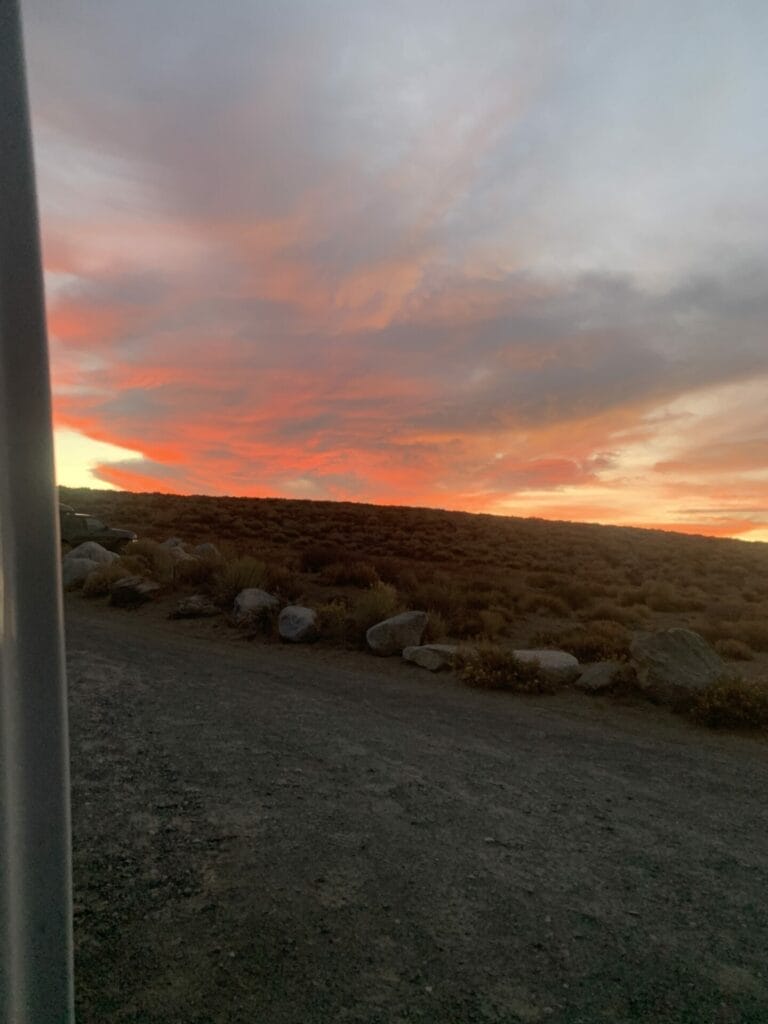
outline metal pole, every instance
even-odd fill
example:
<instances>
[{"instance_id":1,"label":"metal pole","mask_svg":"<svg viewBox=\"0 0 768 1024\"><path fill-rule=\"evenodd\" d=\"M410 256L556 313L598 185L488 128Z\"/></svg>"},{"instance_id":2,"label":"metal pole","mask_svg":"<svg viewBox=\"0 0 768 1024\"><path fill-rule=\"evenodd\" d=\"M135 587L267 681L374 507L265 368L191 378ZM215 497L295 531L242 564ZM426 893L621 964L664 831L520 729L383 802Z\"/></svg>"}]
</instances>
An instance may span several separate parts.
<instances>
[{"instance_id":1,"label":"metal pole","mask_svg":"<svg viewBox=\"0 0 768 1024\"><path fill-rule=\"evenodd\" d=\"M71 860L66 689L63 654L60 555L52 437L49 374L34 175L18 0L0 0L0 794L0 1000L6 1024L70 1024L74 1019L73 996Z\"/></svg>"}]
</instances>

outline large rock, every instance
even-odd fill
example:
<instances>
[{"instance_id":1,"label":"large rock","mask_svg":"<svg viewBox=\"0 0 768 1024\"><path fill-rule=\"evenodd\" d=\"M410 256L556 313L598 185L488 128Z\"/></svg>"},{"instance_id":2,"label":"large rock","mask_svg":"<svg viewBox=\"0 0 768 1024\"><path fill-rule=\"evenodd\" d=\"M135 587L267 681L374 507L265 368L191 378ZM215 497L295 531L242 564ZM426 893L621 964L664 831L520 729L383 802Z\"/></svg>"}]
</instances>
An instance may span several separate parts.
<instances>
[{"instance_id":1,"label":"large rock","mask_svg":"<svg viewBox=\"0 0 768 1024\"><path fill-rule=\"evenodd\" d=\"M279 606L278 598L258 588L248 588L241 591L234 600L234 613L236 621L244 621L255 615L275 609Z\"/></svg>"},{"instance_id":2,"label":"large rock","mask_svg":"<svg viewBox=\"0 0 768 1024\"><path fill-rule=\"evenodd\" d=\"M382 621L370 627L366 633L366 640L371 650L378 655L385 656L400 654L407 647L420 645L428 618L427 613L422 611L407 611Z\"/></svg>"},{"instance_id":3,"label":"large rock","mask_svg":"<svg viewBox=\"0 0 768 1024\"><path fill-rule=\"evenodd\" d=\"M160 546L171 549L177 547L184 548L184 543L182 539L177 537L171 537L162 542Z\"/></svg>"},{"instance_id":4,"label":"large rock","mask_svg":"<svg viewBox=\"0 0 768 1024\"><path fill-rule=\"evenodd\" d=\"M175 609L169 614L169 618L175 619L188 618L210 617L220 614L220 609L211 602L209 598L203 595L193 595L179 601Z\"/></svg>"},{"instance_id":5,"label":"large rock","mask_svg":"<svg viewBox=\"0 0 768 1024\"><path fill-rule=\"evenodd\" d=\"M291 642L309 642L315 640L319 636L317 613L312 609L302 606L289 605L280 612L278 619L278 629L280 637Z\"/></svg>"},{"instance_id":6,"label":"large rock","mask_svg":"<svg viewBox=\"0 0 768 1024\"><path fill-rule=\"evenodd\" d=\"M115 552L108 550L101 545L94 541L86 541L69 551L64 557L64 561L80 559L88 559L101 564L110 564L118 559L119 555Z\"/></svg>"},{"instance_id":7,"label":"large rock","mask_svg":"<svg viewBox=\"0 0 768 1024\"><path fill-rule=\"evenodd\" d=\"M581 666L576 657L564 651L545 649L525 649L513 651L514 656L524 663L538 663L539 673L543 679L561 685L568 685L577 679L581 671Z\"/></svg>"},{"instance_id":8,"label":"large rock","mask_svg":"<svg viewBox=\"0 0 768 1024\"><path fill-rule=\"evenodd\" d=\"M633 640L630 647L630 655L637 674L637 685L650 696L665 702L673 702L689 693L703 690L725 674L726 666L720 657L698 633L682 628L672 628L656 632L638 634Z\"/></svg>"},{"instance_id":9,"label":"large rock","mask_svg":"<svg viewBox=\"0 0 768 1024\"><path fill-rule=\"evenodd\" d=\"M403 659L433 672L452 667L458 649L458 645L441 644L412 645L407 647L402 652Z\"/></svg>"},{"instance_id":10,"label":"large rock","mask_svg":"<svg viewBox=\"0 0 768 1024\"><path fill-rule=\"evenodd\" d=\"M68 557L64 559L62 566L62 582L64 589L74 589L82 585L89 573L99 568L101 563L89 558L70 558Z\"/></svg>"},{"instance_id":11,"label":"large rock","mask_svg":"<svg viewBox=\"0 0 768 1024\"><path fill-rule=\"evenodd\" d=\"M574 685L579 689L589 693L598 693L611 689L625 674L628 667L625 663L614 661L605 661L586 665Z\"/></svg>"},{"instance_id":12,"label":"large rock","mask_svg":"<svg viewBox=\"0 0 768 1024\"><path fill-rule=\"evenodd\" d=\"M197 562L200 560L185 550L181 545L169 545L167 549L172 559L176 562Z\"/></svg>"},{"instance_id":13,"label":"large rock","mask_svg":"<svg viewBox=\"0 0 768 1024\"><path fill-rule=\"evenodd\" d=\"M110 603L115 606L122 607L134 607L152 599L161 588L159 584L139 575L125 577L115 582L110 589Z\"/></svg>"}]
</instances>

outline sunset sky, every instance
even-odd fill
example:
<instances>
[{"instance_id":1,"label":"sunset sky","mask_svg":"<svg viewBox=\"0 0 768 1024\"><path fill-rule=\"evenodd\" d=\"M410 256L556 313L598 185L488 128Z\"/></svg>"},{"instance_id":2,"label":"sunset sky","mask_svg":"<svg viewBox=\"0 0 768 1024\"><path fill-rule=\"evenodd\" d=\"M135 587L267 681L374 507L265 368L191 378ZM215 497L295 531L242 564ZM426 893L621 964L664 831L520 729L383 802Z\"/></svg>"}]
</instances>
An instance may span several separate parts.
<instances>
[{"instance_id":1,"label":"sunset sky","mask_svg":"<svg viewBox=\"0 0 768 1024\"><path fill-rule=\"evenodd\" d=\"M768 541L768 4L763 0L235 0L23 0L43 237L60 483L170 492L341 499L649 526Z\"/></svg>"}]
</instances>

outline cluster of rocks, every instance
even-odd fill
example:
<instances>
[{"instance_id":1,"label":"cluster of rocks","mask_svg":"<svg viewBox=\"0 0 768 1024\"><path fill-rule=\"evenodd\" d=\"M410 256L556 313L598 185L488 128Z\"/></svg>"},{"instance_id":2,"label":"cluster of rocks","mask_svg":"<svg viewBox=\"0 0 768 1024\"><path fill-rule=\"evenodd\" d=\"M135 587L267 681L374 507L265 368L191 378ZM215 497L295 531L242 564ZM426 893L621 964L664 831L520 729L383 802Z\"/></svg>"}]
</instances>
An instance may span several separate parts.
<instances>
[{"instance_id":1,"label":"cluster of rocks","mask_svg":"<svg viewBox=\"0 0 768 1024\"><path fill-rule=\"evenodd\" d=\"M68 589L83 585L92 572L117 561L120 556L94 541L86 541L66 553L62 561L62 581L64 588ZM110 603L120 607L134 607L151 599L161 590L160 585L145 576L136 574L126 576L113 582L110 587ZM160 545L169 551L175 563L217 559L221 557L215 545L208 543L200 544L189 553L180 538L170 538ZM198 596L186 600L193 615L218 613L210 603L204 609L200 602L207 600ZM183 609L177 617L184 617Z\"/></svg>"},{"instance_id":2,"label":"cluster of rocks","mask_svg":"<svg viewBox=\"0 0 768 1024\"><path fill-rule=\"evenodd\" d=\"M81 584L91 572L98 569L103 565L110 564L118 559L119 555L106 549L94 541L87 541L70 550L63 558L62 567L62 581L65 589Z\"/></svg>"},{"instance_id":3,"label":"cluster of rocks","mask_svg":"<svg viewBox=\"0 0 768 1024\"><path fill-rule=\"evenodd\" d=\"M160 546L168 550L175 562L198 562L205 559L220 560L221 556L217 547L211 543L205 543L195 546L191 551L187 550L185 544L180 538L173 537L162 542Z\"/></svg>"},{"instance_id":4,"label":"cluster of rocks","mask_svg":"<svg viewBox=\"0 0 768 1024\"><path fill-rule=\"evenodd\" d=\"M659 631L638 633L631 643L629 661L611 661L583 664L569 652L547 649L517 649L510 652L522 662L536 664L542 677L560 685L573 685L587 693L605 692L624 682L630 682L651 699L664 703L673 703L686 696L703 690L727 674L727 667L720 657L699 634L684 628L671 628ZM424 612L406 612L375 625L368 630L367 639L370 648L379 655L401 654L405 661L434 672L452 668L459 648L449 644L421 644L426 618Z\"/></svg>"},{"instance_id":5,"label":"cluster of rocks","mask_svg":"<svg viewBox=\"0 0 768 1024\"><path fill-rule=\"evenodd\" d=\"M543 678L561 685L574 685L586 693L602 693L627 680L652 699L670 704L688 694L703 690L726 674L726 666L718 654L697 634L682 627L637 634L632 641L629 661L610 661L582 664L571 653L549 649L516 649L511 652L522 662L536 664ZM372 625L365 634L369 650L380 657L399 655L408 663L435 672L453 668L459 645L422 642L428 621L427 612L411 609ZM234 599L233 618L238 625L245 625L276 614L278 635L287 642L298 643L312 642L321 636L316 610L302 605L289 605L279 610L279 598L259 588L245 588ZM62 574L65 588L84 581L92 571L117 560L119 556L94 542L85 542L64 556ZM110 602L120 607L131 607L153 598L161 588L157 583L137 574L114 581L110 589ZM222 613L206 595L197 594L180 599L170 618L199 618ZM171 538L163 543L177 562L221 558L214 544L201 544L189 552L179 538Z\"/></svg>"}]
</instances>

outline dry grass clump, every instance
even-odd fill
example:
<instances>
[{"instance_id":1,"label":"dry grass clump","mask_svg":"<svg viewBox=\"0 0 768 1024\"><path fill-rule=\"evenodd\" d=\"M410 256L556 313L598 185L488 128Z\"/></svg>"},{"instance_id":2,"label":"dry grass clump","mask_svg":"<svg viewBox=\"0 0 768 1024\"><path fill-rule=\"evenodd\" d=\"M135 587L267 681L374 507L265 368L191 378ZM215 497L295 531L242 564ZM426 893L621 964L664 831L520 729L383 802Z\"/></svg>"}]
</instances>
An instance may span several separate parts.
<instances>
[{"instance_id":1,"label":"dry grass clump","mask_svg":"<svg viewBox=\"0 0 768 1024\"><path fill-rule=\"evenodd\" d=\"M596 596L594 586L586 582L576 579L569 579L559 582L550 589L550 593L564 602L573 611L579 611L590 608L593 604Z\"/></svg>"},{"instance_id":2,"label":"dry grass clump","mask_svg":"<svg viewBox=\"0 0 768 1024\"><path fill-rule=\"evenodd\" d=\"M517 608L522 613L533 613L554 615L558 617L567 618L572 615L572 607L562 599L554 594L534 591L529 591L521 595L517 602Z\"/></svg>"},{"instance_id":3,"label":"dry grass clump","mask_svg":"<svg viewBox=\"0 0 768 1024\"><path fill-rule=\"evenodd\" d=\"M216 572L213 582L214 600L222 607L232 604L237 596L242 590L250 588L265 588L267 571L265 563L251 556L242 556L222 565Z\"/></svg>"},{"instance_id":4,"label":"dry grass clump","mask_svg":"<svg viewBox=\"0 0 768 1024\"><path fill-rule=\"evenodd\" d=\"M269 592L285 603L292 603L300 598L304 589L302 580L296 572L287 565L268 563L266 567L263 586Z\"/></svg>"},{"instance_id":5,"label":"dry grass clump","mask_svg":"<svg viewBox=\"0 0 768 1024\"><path fill-rule=\"evenodd\" d=\"M700 624L697 630L711 643L721 640L734 640L749 647L753 651L768 651L768 619L743 619L736 621L706 621Z\"/></svg>"},{"instance_id":6,"label":"dry grass clump","mask_svg":"<svg viewBox=\"0 0 768 1024\"><path fill-rule=\"evenodd\" d=\"M544 678L540 673L539 666L535 663L522 662L510 651L500 646L488 643L482 643L477 645L460 649L457 653L455 664L460 681L471 687L486 689L507 690L519 693L554 693L558 688L557 684Z\"/></svg>"},{"instance_id":7,"label":"dry grass clump","mask_svg":"<svg viewBox=\"0 0 768 1024\"><path fill-rule=\"evenodd\" d=\"M107 596L113 583L134 574L130 569L125 567L119 560L110 564L104 564L91 571L83 583L82 588L83 596L91 598Z\"/></svg>"},{"instance_id":8,"label":"dry grass clump","mask_svg":"<svg viewBox=\"0 0 768 1024\"><path fill-rule=\"evenodd\" d=\"M174 570L174 584L181 586L190 586L196 588L209 588L212 584L218 570L222 564L220 559L204 558L196 558L188 560L184 559L175 563Z\"/></svg>"},{"instance_id":9,"label":"dry grass clump","mask_svg":"<svg viewBox=\"0 0 768 1024\"><path fill-rule=\"evenodd\" d=\"M428 612L428 618L423 640L425 644L445 641L449 637L448 625L441 613L433 610Z\"/></svg>"},{"instance_id":10,"label":"dry grass clump","mask_svg":"<svg viewBox=\"0 0 768 1024\"><path fill-rule=\"evenodd\" d=\"M642 606L625 607L603 598L587 611L586 616L590 621L600 620L600 621L617 623L625 627L632 628L643 624L647 619L649 612L647 608Z\"/></svg>"},{"instance_id":11,"label":"dry grass clump","mask_svg":"<svg viewBox=\"0 0 768 1024\"><path fill-rule=\"evenodd\" d=\"M765 681L759 682L740 679L724 679L691 697L678 709L694 721L712 728L760 730L768 730L768 685Z\"/></svg>"},{"instance_id":12,"label":"dry grass clump","mask_svg":"<svg viewBox=\"0 0 768 1024\"><path fill-rule=\"evenodd\" d=\"M645 605L652 611L661 612L674 612L699 611L706 607L706 600L702 600L700 593L692 592L688 589L675 586L672 582L663 580L650 582L642 587L642 591Z\"/></svg>"},{"instance_id":13,"label":"dry grass clump","mask_svg":"<svg viewBox=\"0 0 768 1024\"><path fill-rule=\"evenodd\" d=\"M482 609L478 613L481 625L481 636L491 639L497 638L501 636L506 632L507 624L507 616L499 609L492 609Z\"/></svg>"},{"instance_id":14,"label":"dry grass clump","mask_svg":"<svg viewBox=\"0 0 768 1024\"><path fill-rule=\"evenodd\" d=\"M362 639L368 628L377 623L402 611L403 607L397 592L395 588L389 584L379 583L362 594L357 600L353 606L350 613L352 630L356 639Z\"/></svg>"},{"instance_id":15,"label":"dry grass clump","mask_svg":"<svg viewBox=\"0 0 768 1024\"><path fill-rule=\"evenodd\" d=\"M264 639L279 640L279 630L278 626L279 608L269 608L265 607L242 614L235 620L233 616L229 616L230 625L234 625L242 634L248 638L258 637Z\"/></svg>"},{"instance_id":16,"label":"dry grass clump","mask_svg":"<svg viewBox=\"0 0 768 1024\"><path fill-rule=\"evenodd\" d=\"M349 609L346 603L337 599L329 602L317 605L315 609L317 615L320 638L333 644L344 645L349 638L351 625Z\"/></svg>"},{"instance_id":17,"label":"dry grass clump","mask_svg":"<svg viewBox=\"0 0 768 1024\"><path fill-rule=\"evenodd\" d=\"M373 565L367 562L358 561L350 562L336 562L324 567L320 574L320 582L325 585L334 586L350 585L361 588L369 588L381 582L377 572Z\"/></svg>"},{"instance_id":18,"label":"dry grass clump","mask_svg":"<svg viewBox=\"0 0 768 1024\"><path fill-rule=\"evenodd\" d=\"M754 653L748 645L739 640L733 639L719 639L714 644L714 648L717 653L727 660L732 660L747 661L754 660Z\"/></svg>"},{"instance_id":19,"label":"dry grass clump","mask_svg":"<svg viewBox=\"0 0 768 1024\"><path fill-rule=\"evenodd\" d=\"M608 620L597 620L558 633L552 632L540 633L531 638L531 643L536 646L557 648L573 655L581 662L592 662L618 660L626 660L629 656L629 649L631 638L629 631L619 623Z\"/></svg>"},{"instance_id":20,"label":"dry grass clump","mask_svg":"<svg viewBox=\"0 0 768 1024\"><path fill-rule=\"evenodd\" d=\"M300 565L301 571L311 573L318 572L327 567L336 564L343 563L348 554L340 545L319 543L308 546L300 553Z\"/></svg>"},{"instance_id":21,"label":"dry grass clump","mask_svg":"<svg viewBox=\"0 0 768 1024\"><path fill-rule=\"evenodd\" d=\"M140 559L144 567L141 574L149 576L156 581L162 583L171 583L174 578L175 561L168 548L153 540L142 538L127 544L123 550L121 560L126 564L130 564L127 559Z\"/></svg>"}]
</instances>

